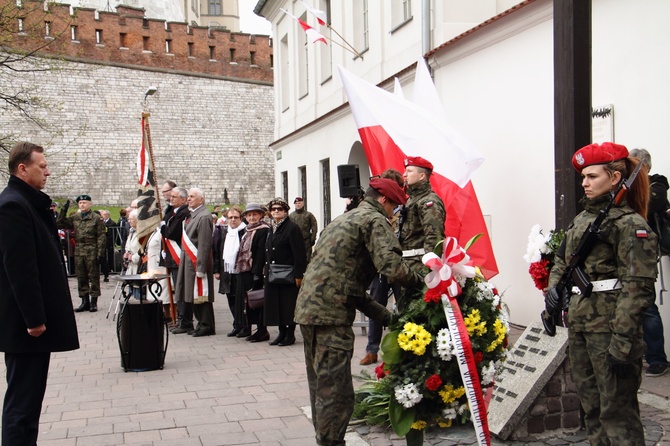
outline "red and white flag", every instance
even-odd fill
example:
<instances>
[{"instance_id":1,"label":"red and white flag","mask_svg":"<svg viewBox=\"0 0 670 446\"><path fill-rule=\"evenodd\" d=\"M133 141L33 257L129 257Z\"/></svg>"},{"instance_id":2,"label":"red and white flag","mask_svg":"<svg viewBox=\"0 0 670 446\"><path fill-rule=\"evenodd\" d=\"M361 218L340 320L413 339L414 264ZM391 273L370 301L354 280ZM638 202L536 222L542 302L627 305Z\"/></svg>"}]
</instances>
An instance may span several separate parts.
<instances>
[{"instance_id":1,"label":"red and white flag","mask_svg":"<svg viewBox=\"0 0 670 446\"><path fill-rule=\"evenodd\" d=\"M312 8L309 4L304 1L302 1L302 2L306 9L308 11L313 15L315 16L320 26L327 26L327 16L326 12L323 11L318 9Z\"/></svg>"},{"instance_id":2,"label":"red and white flag","mask_svg":"<svg viewBox=\"0 0 670 446\"><path fill-rule=\"evenodd\" d=\"M405 159L408 155L426 158L434 164L434 171L431 177L431 185L444 202L447 214L445 234L457 238L463 247L474 235L482 234L479 240L467 250L474 264L480 267L484 276L489 279L499 272L484 219L473 187L470 181L471 176L484 160L483 156L475 149L466 143L444 120L444 111L438 113L402 98L399 94L390 93L359 78L343 68L338 67L372 174L376 175L391 167L403 173ZM417 73L414 90L429 88ZM438 99L436 90L432 96ZM435 90L429 76L428 80Z\"/></svg>"},{"instance_id":3,"label":"red and white flag","mask_svg":"<svg viewBox=\"0 0 670 446\"><path fill-rule=\"evenodd\" d=\"M146 133L144 130L144 118L142 118L142 124L143 122L142 131L143 134L141 146L138 152L136 165L138 178L138 184L141 186L147 186L148 181L150 158L148 150L148 141Z\"/></svg>"},{"instance_id":4,"label":"red and white flag","mask_svg":"<svg viewBox=\"0 0 670 446\"><path fill-rule=\"evenodd\" d=\"M297 21L300 25L307 35L308 39L313 43L320 41L327 45L327 41L326 37L317 31L304 21L293 15L284 9L280 8L280 10Z\"/></svg>"}]
</instances>

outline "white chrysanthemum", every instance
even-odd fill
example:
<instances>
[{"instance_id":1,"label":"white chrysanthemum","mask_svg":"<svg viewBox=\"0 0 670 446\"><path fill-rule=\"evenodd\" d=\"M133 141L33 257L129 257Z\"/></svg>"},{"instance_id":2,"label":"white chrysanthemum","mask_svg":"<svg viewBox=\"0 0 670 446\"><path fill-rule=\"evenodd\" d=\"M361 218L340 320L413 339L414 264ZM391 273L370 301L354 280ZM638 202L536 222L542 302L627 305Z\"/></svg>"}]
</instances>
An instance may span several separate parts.
<instances>
[{"instance_id":1,"label":"white chrysanthemum","mask_svg":"<svg viewBox=\"0 0 670 446\"><path fill-rule=\"evenodd\" d=\"M500 319L504 326L508 334L510 331L510 329L509 314L505 307L502 307L499 316L498 314L498 319Z\"/></svg>"},{"instance_id":2,"label":"white chrysanthemum","mask_svg":"<svg viewBox=\"0 0 670 446\"><path fill-rule=\"evenodd\" d=\"M542 234L539 224L533 226L528 237L527 253L523 257L526 262L533 263L541 260L543 254L549 253L549 247L546 245L551 235L546 235Z\"/></svg>"},{"instance_id":3,"label":"white chrysanthemum","mask_svg":"<svg viewBox=\"0 0 670 446\"><path fill-rule=\"evenodd\" d=\"M398 402L402 404L404 408L410 408L422 400L423 396L418 390L417 386L413 383L402 386L395 388L395 397Z\"/></svg>"},{"instance_id":4,"label":"white chrysanthemum","mask_svg":"<svg viewBox=\"0 0 670 446\"><path fill-rule=\"evenodd\" d=\"M482 386L487 386L493 383L497 374L497 372L494 361L490 361L487 365L482 368L482 377L481 382Z\"/></svg>"},{"instance_id":5,"label":"white chrysanthemum","mask_svg":"<svg viewBox=\"0 0 670 446\"><path fill-rule=\"evenodd\" d=\"M459 274L454 273L453 277L461 287L461 288L465 287L465 282L466 284L467 277L463 276Z\"/></svg>"},{"instance_id":6,"label":"white chrysanthemum","mask_svg":"<svg viewBox=\"0 0 670 446\"><path fill-rule=\"evenodd\" d=\"M461 404L457 409L457 413L462 416L464 414L469 411L469 408L467 403L463 403L465 404Z\"/></svg>"},{"instance_id":7,"label":"white chrysanthemum","mask_svg":"<svg viewBox=\"0 0 670 446\"><path fill-rule=\"evenodd\" d=\"M455 352L455 346L452 341L450 331L446 328L440 329L437 335L436 346L438 353L442 360L447 361L451 360Z\"/></svg>"},{"instance_id":8,"label":"white chrysanthemum","mask_svg":"<svg viewBox=\"0 0 670 446\"><path fill-rule=\"evenodd\" d=\"M448 420L452 420L456 419L457 415L457 410L454 408L450 406L450 407L445 408L442 413L443 417Z\"/></svg>"},{"instance_id":9,"label":"white chrysanthemum","mask_svg":"<svg viewBox=\"0 0 670 446\"><path fill-rule=\"evenodd\" d=\"M496 298L496 296L493 291L495 287L492 283L488 282L479 282L475 284L478 290L477 297L479 301L485 300L484 299L492 301Z\"/></svg>"}]
</instances>

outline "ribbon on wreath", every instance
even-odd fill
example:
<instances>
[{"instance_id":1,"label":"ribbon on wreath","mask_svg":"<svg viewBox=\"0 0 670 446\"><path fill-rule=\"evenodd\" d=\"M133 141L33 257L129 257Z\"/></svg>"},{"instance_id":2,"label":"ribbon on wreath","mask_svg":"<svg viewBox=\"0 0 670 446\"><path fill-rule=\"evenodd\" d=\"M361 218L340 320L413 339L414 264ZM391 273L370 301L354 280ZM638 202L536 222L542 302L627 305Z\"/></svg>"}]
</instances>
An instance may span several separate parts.
<instances>
[{"instance_id":1,"label":"ribbon on wreath","mask_svg":"<svg viewBox=\"0 0 670 446\"><path fill-rule=\"evenodd\" d=\"M481 446L490 446L490 433L488 425L487 412L471 343L456 297L461 293L461 288L455 276L474 277L476 273L474 267L467 265L470 260L464 249L459 246L457 240L451 236L444 240L444 247L442 259L432 252L424 255L422 259L423 263L431 269L425 280L429 290L436 289L443 291L441 298L447 321L449 331L455 347L455 355L466 393L478 443Z\"/></svg>"}]
</instances>

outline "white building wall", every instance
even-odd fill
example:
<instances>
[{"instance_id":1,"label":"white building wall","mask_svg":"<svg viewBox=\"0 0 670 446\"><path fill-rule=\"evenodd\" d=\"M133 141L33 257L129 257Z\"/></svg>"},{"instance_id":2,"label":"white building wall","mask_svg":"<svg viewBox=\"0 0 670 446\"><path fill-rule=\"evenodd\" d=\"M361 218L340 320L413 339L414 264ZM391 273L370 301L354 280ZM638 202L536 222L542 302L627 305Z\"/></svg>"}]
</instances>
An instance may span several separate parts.
<instances>
[{"instance_id":1,"label":"white building wall","mask_svg":"<svg viewBox=\"0 0 670 446\"><path fill-rule=\"evenodd\" d=\"M538 0L468 35L434 55L430 60L437 88L452 125L473 142L485 155L486 161L472 178L480 204L489 226L500 274L493 279L510 309L513 321L524 325L537 320L544 301L527 273L528 266L523 259L531 225L540 224L547 232L554 226L553 29L552 0ZM614 104L615 140L630 147L644 147L652 152L654 171L670 176L670 153L667 149L670 138L669 114L664 100L670 92L670 59L664 56L670 52L670 29L658 18L670 16L670 3L663 0L593 0L593 106ZM413 20L398 32L391 34L379 2L370 1L371 49L359 60L333 45L333 79L319 85L317 73L311 73L310 95L299 99L290 95L291 103L287 110L277 110L275 150L282 150L282 160L277 162L276 174L289 171L289 197L298 194L297 166L306 165L310 196L319 196L319 160L330 157L333 218L340 214L345 202L338 197L336 165L349 162L351 146L358 136L354 122L346 108L332 116L327 114L347 101L335 65L340 64L375 85L400 72L406 96L411 95L413 71L401 71L416 61L420 53L420 2L413 2ZM434 47L453 37L444 21L439 22L434 15L445 16L442 2L432 1ZM333 6L332 26L350 38L351 13ZM670 304L669 300L660 309L666 323L666 338L670 340ZM322 228L320 204L310 200L308 207L317 217ZM299 30L284 18L279 28L290 34ZM498 1L496 13L519 2ZM299 5L292 2L276 2L287 9ZM285 80L275 78L278 91ZM280 14L267 17L277 24ZM362 180L367 180L367 172L361 171ZM313 48L308 57L314 58L316 52ZM275 186L281 191L279 177ZM310 58L311 67L319 66ZM317 125L307 125L317 118Z\"/></svg>"}]
</instances>

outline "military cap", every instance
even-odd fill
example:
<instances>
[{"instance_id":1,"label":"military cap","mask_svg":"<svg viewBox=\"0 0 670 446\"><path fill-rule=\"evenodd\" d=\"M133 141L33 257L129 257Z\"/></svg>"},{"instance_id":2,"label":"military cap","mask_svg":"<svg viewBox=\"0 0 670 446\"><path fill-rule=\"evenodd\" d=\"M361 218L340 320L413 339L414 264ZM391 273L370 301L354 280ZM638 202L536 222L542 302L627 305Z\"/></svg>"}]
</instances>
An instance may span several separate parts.
<instances>
[{"instance_id":1,"label":"military cap","mask_svg":"<svg viewBox=\"0 0 670 446\"><path fill-rule=\"evenodd\" d=\"M296 197L294 201L294 204L298 202L302 202L305 200L301 197Z\"/></svg>"},{"instance_id":2,"label":"military cap","mask_svg":"<svg viewBox=\"0 0 670 446\"><path fill-rule=\"evenodd\" d=\"M253 211L262 212L260 213L265 214L265 210L260 204L254 203L249 203L246 207L242 215L246 215L246 213Z\"/></svg>"},{"instance_id":3,"label":"military cap","mask_svg":"<svg viewBox=\"0 0 670 446\"><path fill-rule=\"evenodd\" d=\"M290 210L290 206L289 205L283 198L279 197L276 197L270 201L267 206L269 210L270 209L274 206L281 206L284 210L288 212Z\"/></svg>"},{"instance_id":4,"label":"military cap","mask_svg":"<svg viewBox=\"0 0 670 446\"><path fill-rule=\"evenodd\" d=\"M369 185L378 192L394 203L404 205L407 200L405 192L402 189L395 181L387 178L374 178L370 180Z\"/></svg>"},{"instance_id":5,"label":"military cap","mask_svg":"<svg viewBox=\"0 0 670 446\"><path fill-rule=\"evenodd\" d=\"M427 160L421 157L407 157L404 162L404 166L406 167L410 166L414 166L430 170L432 171L433 169L433 165Z\"/></svg>"},{"instance_id":6,"label":"military cap","mask_svg":"<svg viewBox=\"0 0 670 446\"><path fill-rule=\"evenodd\" d=\"M52 202L50 206L51 207L57 207L58 205L58 203L56 202Z\"/></svg>"},{"instance_id":7,"label":"military cap","mask_svg":"<svg viewBox=\"0 0 670 446\"><path fill-rule=\"evenodd\" d=\"M77 203L82 200L92 201L91 196L86 194L82 194L82 195L77 196L76 201Z\"/></svg>"},{"instance_id":8,"label":"military cap","mask_svg":"<svg viewBox=\"0 0 670 446\"><path fill-rule=\"evenodd\" d=\"M580 173L584 167L600 164L608 164L615 161L626 159L629 155L627 148L622 145L609 142L605 142L601 144L594 143L583 147L573 154L572 161L573 167Z\"/></svg>"}]
</instances>

